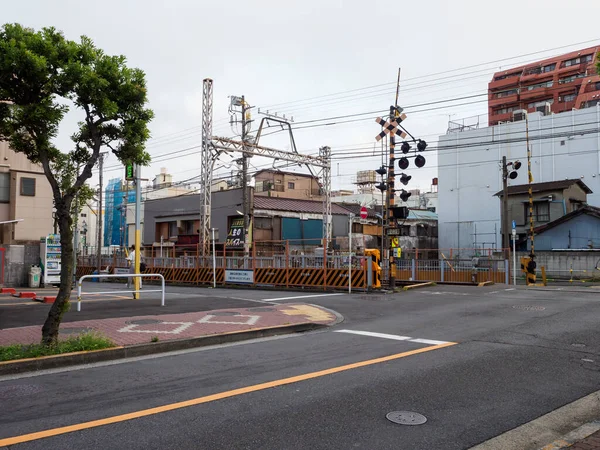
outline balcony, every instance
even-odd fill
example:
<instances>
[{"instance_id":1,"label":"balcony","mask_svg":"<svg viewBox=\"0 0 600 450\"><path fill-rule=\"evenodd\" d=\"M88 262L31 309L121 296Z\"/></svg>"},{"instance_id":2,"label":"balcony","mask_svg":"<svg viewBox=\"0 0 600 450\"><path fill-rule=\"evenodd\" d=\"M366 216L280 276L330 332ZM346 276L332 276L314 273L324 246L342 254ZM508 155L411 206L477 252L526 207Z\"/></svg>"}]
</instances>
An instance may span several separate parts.
<instances>
[{"instance_id":1,"label":"balcony","mask_svg":"<svg viewBox=\"0 0 600 450\"><path fill-rule=\"evenodd\" d=\"M501 97L497 97L491 96L493 97L488 100L489 107L493 107L506 104L510 104L515 103L519 101L519 95L517 94L512 94L510 95Z\"/></svg>"},{"instance_id":2,"label":"balcony","mask_svg":"<svg viewBox=\"0 0 600 450\"><path fill-rule=\"evenodd\" d=\"M195 245L199 243L199 234L179 234L177 237L176 245Z\"/></svg>"},{"instance_id":3,"label":"balcony","mask_svg":"<svg viewBox=\"0 0 600 450\"><path fill-rule=\"evenodd\" d=\"M509 112L502 114L495 114L492 112L489 117L490 126L491 125L495 124L498 122L508 122L512 121L513 117L513 112Z\"/></svg>"},{"instance_id":4,"label":"balcony","mask_svg":"<svg viewBox=\"0 0 600 450\"><path fill-rule=\"evenodd\" d=\"M551 87L546 87L542 88L537 88L529 90L524 88L521 91L521 101L527 101L542 98L550 98L554 96L555 90Z\"/></svg>"},{"instance_id":5,"label":"balcony","mask_svg":"<svg viewBox=\"0 0 600 450\"><path fill-rule=\"evenodd\" d=\"M506 88L519 86L520 78L517 74L517 76L510 76L504 79L500 80L492 80L489 84L489 90L493 92L495 91L502 90Z\"/></svg>"}]
</instances>

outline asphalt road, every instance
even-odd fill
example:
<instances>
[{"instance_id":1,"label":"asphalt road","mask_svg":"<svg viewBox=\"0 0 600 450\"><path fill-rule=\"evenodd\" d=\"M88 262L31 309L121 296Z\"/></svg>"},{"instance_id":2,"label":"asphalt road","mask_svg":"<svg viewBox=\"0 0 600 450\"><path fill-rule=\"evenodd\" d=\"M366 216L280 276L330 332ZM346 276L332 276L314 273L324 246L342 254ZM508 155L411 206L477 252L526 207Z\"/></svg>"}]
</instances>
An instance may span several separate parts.
<instances>
[{"instance_id":1,"label":"asphalt road","mask_svg":"<svg viewBox=\"0 0 600 450\"><path fill-rule=\"evenodd\" d=\"M0 379L0 449L6 438L39 432L31 441L9 446L13 449L253 449L461 449L470 447L597 390L600 382L600 335L597 330L600 305L598 292L580 293L509 290L496 286L481 288L439 286L393 295L340 295L303 298L305 302L323 305L344 315L345 321L330 330L137 359L48 372L25 377ZM427 416L427 422L419 426L401 426L386 420L386 413L398 410L414 411ZM242 291L244 300L287 302L279 298L312 294ZM95 421L67 434L61 427ZM220 302L216 297L198 297L187 302ZM377 333L381 335L349 334L339 330ZM214 295L231 296L228 291L217 291ZM120 415L134 413L133 420Z\"/></svg>"}]
</instances>

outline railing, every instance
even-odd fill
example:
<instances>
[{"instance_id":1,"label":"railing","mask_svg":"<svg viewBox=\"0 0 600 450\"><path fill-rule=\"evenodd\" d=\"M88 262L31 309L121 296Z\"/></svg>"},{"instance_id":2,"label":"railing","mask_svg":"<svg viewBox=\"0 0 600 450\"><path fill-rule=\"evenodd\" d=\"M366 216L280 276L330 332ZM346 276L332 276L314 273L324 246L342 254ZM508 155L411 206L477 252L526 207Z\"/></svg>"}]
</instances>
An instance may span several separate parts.
<instances>
[{"instance_id":1,"label":"railing","mask_svg":"<svg viewBox=\"0 0 600 450\"><path fill-rule=\"evenodd\" d=\"M144 290L144 292L162 292L161 301L161 306L165 306L165 278L160 274L126 274L128 275L120 274L95 274L93 275L85 275L80 278L77 283L78 294L77 295L77 311L81 312L81 299L82 295L99 294L131 293L137 293L142 291L140 290L132 290L118 291L114 290L103 292L82 292L82 281L87 278L144 278L142 277L151 278L161 278L161 289L152 290Z\"/></svg>"}]
</instances>

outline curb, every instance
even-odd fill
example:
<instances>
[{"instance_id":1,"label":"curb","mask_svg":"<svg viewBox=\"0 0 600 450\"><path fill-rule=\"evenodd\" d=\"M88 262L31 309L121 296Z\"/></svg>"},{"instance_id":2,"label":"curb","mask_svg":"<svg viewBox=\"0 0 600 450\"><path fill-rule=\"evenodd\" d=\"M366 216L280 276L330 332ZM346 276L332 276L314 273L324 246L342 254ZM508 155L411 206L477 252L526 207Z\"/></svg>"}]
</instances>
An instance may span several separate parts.
<instances>
[{"instance_id":1,"label":"curb","mask_svg":"<svg viewBox=\"0 0 600 450\"><path fill-rule=\"evenodd\" d=\"M329 325L310 322L297 324L268 327L193 338L165 341L160 341L155 343L139 344L123 347L116 347L102 350L78 352L60 355L53 355L44 357L0 362L0 376L18 374L26 372L44 370L76 365L107 361L187 349L192 348L217 345L280 335L298 333L329 327Z\"/></svg>"},{"instance_id":2,"label":"curb","mask_svg":"<svg viewBox=\"0 0 600 450\"><path fill-rule=\"evenodd\" d=\"M590 430L584 425L600 417L600 391L597 391L535 419L477 445L470 450L502 450L506 449L535 450L546 450L559 448L573 444L568 442L566 438L580 440L595 432L585 433L580 430ZM561 447L557 447L553 445L564 445Z\"/></svg>"},{"instance_id":3,"label":"curb","mask_svg":"<svg viewBox=\"0 0 600 450\"><path fill-rule=\"evenodd\" d=\"M422 283L404 286L403 289L405 291L416 288L431 286L435 285L434 284L434 282L425 282L427 283Z\"/></svg>"},{"instance_id":4,"label":"curb","mask_svg":"<svg viewBox=\"0 0 600 450\"><path fill-rule=\"evenodd\" d=\"M565 435L559 439L541 448L540 450L555 450L567 448L572 446L578 441L583 440L600 430L600 420L596 421L585 424L571 432Z\"/></svg>"}]
</instances>

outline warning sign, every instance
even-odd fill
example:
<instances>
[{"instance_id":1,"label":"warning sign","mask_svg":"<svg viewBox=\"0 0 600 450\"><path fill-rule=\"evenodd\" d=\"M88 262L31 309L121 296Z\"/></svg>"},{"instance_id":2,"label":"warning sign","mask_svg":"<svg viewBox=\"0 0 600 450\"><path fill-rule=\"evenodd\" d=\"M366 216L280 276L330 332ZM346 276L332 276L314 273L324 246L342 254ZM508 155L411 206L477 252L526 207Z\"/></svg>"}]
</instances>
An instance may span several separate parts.
<instances>
[{"instance_id":1,"label":"warning sign","mask_svg":"<svg viewBox=\"0 0 600 450\"><path fill-rule=\"evenodd\" d=\"M392 248L398 248L399 246L399 238L397 237L392 237L391 240L391 244Z\"/></svg>"}]
</instances>

